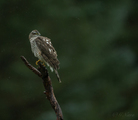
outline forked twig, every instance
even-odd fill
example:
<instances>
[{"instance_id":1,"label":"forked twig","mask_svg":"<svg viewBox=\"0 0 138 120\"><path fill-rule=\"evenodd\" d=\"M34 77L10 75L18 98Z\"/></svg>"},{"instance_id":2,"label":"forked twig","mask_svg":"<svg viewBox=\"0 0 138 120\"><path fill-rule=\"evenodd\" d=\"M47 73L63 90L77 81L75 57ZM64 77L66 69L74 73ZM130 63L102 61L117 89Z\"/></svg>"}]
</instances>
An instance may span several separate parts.
<instances>
[{"instance_id":1,"label":"forked twig","mask_svg":"<svg viewBox=\"0 0 138 120\"><path fill-rule=\"evenodd\" d=\"M55 96L54 93L51 80L49 76L48 71L41 63L42 62L38 62L39 68L37 69L30 64L23 55L22 57L21 55L21 58L27 67L31 70L37 75L42 78L44 87L45 88L45 92L44 93L46 94L46 98L50 101L50 103L56 114L57 118L57 120L63 120L63 116L62 111L59 104L58 105L58 101L57 101Z\"/></svg>"}]
</instances>

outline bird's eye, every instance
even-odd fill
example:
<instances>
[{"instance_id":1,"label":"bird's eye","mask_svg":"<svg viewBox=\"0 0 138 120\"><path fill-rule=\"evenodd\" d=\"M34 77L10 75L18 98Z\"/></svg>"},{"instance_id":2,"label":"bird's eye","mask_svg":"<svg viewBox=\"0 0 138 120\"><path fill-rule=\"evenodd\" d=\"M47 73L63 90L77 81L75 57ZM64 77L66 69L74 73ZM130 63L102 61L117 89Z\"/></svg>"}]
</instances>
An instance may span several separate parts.
<instances>
[{"instance_id":1,"label":"bird's eye","mask_svg":"<svg viewBox=\"0 0 138 120\"><path fill-rule=\"evenodd\" d=\"M34 31L32 31L32 34L38 34Z\"/></svg>"}]
</instances>

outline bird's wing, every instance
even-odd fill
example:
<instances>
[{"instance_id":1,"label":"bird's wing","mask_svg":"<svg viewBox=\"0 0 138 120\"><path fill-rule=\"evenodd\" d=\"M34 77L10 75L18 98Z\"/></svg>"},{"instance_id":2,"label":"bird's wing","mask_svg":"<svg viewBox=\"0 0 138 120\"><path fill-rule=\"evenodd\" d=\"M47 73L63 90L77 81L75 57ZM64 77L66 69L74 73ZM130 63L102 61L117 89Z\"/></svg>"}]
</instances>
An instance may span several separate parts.
<instances>
[{"instance_id":1,"label":"bird's wing","mask_svg":"<svg viewBox=\"0 0 138 120\"><path fill-rule=\"evenodd\" d=\"M46 62L50 64L50 66L54 68L54 69L58 69L59 67L59 62L57 58L57 54L49 38L41 36L39 38L38 36L35 40L36 44L40 50L41 52L41 54Z\"/></svg>"}]
</instances>

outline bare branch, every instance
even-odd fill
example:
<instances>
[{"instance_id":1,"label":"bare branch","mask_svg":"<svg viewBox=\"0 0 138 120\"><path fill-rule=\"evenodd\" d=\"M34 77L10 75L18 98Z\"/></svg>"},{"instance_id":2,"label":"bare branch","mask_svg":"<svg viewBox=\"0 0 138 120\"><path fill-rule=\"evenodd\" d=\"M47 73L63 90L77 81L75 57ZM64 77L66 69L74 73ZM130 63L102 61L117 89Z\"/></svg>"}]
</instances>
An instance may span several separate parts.
<instances>
[{"instance_id":1,"label":"bare branch","mask_svg":"<svg viewBox=\"0 0 138 120\"><path fill-rule=\"evenodd\" d=\"M48 71L41 63L42 62L38 62L39 67L38 70L29 63L24 56L21 56L21 58L24 62L27 67L40 77L42 78L44 87L45 88L45 92L44 92L46 95L46 97L49 101L56 114L57 118L57 120L63 120L63 116L62 111L59 104L58 105L58 101L57 101L55 96L54 93L51 80L49 76Z\"/></svg>"},{"instance_id":2,"label":"bare branch","mask_svg":"<svg viewBox=\"0 0 138 120\"><path fill-rule=\"evenodd\" d=\"M28 62L24 56L21 56L21 58L27 67L31 70L37 75L40 77L42 77L42 75L40 71L39 71Z\"/></svg>"}]
</instances>

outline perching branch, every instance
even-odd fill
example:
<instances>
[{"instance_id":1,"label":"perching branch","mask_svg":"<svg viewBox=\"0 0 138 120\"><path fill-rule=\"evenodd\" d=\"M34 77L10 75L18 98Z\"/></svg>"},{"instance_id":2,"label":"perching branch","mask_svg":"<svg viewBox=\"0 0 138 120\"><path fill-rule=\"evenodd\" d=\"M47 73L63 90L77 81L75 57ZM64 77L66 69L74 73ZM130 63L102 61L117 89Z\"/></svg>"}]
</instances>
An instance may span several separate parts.
<instances>
[{"instance_id":1,"label":"perching branch","mask_svg":"<svg viewBox=\"0 0 138 120\"><path fill-rule=\"evenodd\" d=\"M44 94L46 94L46 98L50 101L50 103L56 114L57 118L57 120L63 120L63 116L62 111L59 104L58 105L58 101L57 101L55 96L54 93L51 80L49 76L48 71L41 63L42 62L38 62L39 68L37 69L30 64L23 55L22 57L21 55L21 58L27 67L40 77L42 78L43 82L43 83L45 90Z\"/></svg>"}]
</instances>

